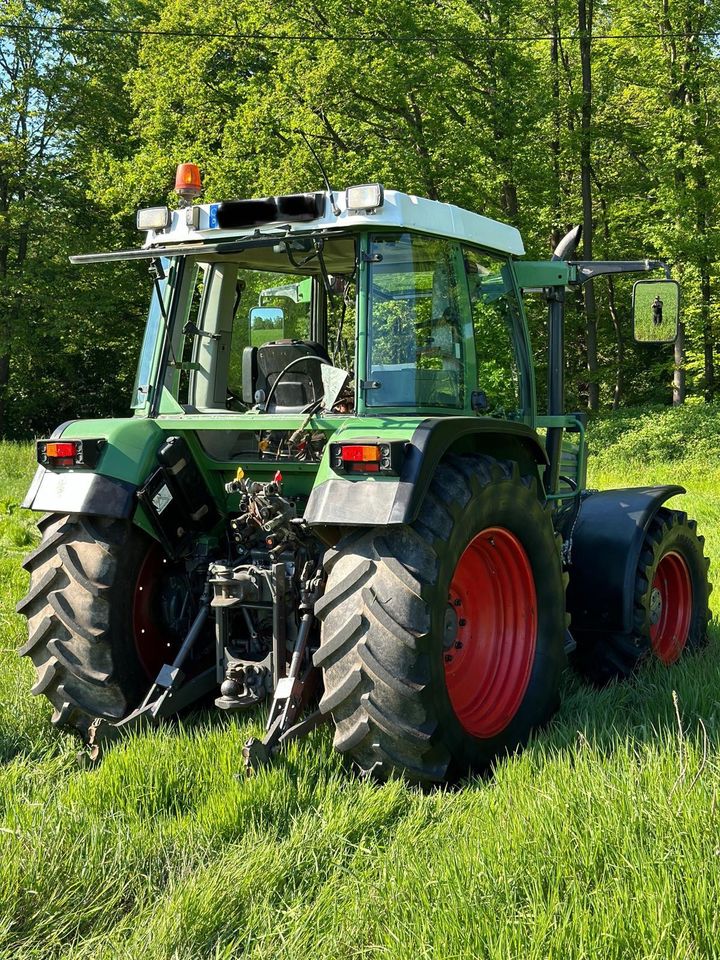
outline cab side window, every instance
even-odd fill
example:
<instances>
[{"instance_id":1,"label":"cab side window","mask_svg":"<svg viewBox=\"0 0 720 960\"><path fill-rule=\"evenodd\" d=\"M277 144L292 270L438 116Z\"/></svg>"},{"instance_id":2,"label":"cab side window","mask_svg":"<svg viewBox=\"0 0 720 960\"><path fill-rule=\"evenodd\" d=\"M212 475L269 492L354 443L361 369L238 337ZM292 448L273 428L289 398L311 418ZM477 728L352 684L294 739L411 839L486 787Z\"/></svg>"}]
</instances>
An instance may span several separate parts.
<instances>
[{"instance_id":1,"label":"cab side window","mask_svg":"<svg viewBox=\"0 0 720 960\"><path fill-rule=\"evenodd\" d=\"M380 236L373 240L370 279L371 288L368 341L368 379L372 385L366 396L367 406L420 406L462 408L465 404L465 358L467 315L467 291L463 274L463 262L459 246L445 240L411 234Z\"/></svg>"},{"instance_id":2,"label":"cab side window","mask_svg":"<svg viewBox=\"0 0 720 960\"><path fill-rule=\"evenodd\" d=\"M518 303L513 290L503 273L504 260L470 248L464 248L463 252L470 296L477 368L477 389L484 412L498 416L510 416L518 413L522 408L515 340L520 320Z\"/></svg>"}]
</instances>

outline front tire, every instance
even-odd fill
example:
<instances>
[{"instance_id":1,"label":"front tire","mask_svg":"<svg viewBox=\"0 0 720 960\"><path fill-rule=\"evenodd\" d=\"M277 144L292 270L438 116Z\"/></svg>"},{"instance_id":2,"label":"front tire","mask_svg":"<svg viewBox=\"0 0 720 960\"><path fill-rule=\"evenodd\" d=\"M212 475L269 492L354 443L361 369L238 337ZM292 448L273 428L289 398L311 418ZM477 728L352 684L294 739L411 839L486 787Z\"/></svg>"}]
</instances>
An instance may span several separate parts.
<instances>
[{"instance_id":1,"label":"front tire","mask_svg":"<svg viewBox=\"0 0 720 960\"><path fill-rule=\"evenodd\" d=\"M547 721L557 707L560 675L565 662L565 579L550 515L539 501L534 478L521 478L516 464L478 455L447 457L438 468L417 520L411 525L352 533L326 555L327 587L315 610L322 622L321 643L314 662L323 669L325 689L320 708L332 714L336 729L334 745L367 773L383 780L395 773L417 783L445 781L474 769L485 769L497 758L526 743L532 729Z\"/></svg>"},{"instance_id":2,"label":"front tire","mask_svg":"<svg viewBox=\"0 0 720 960\"><path fill-rule=\"evenodd\" d=\"M633 584L633 627L629 634L592 634L578 635L577 662L580 672L595 685L602 686L613 680L623 680L632 675L643 662L657 659L668 665L675 663L685 652L699 649L707 643L707 631L710 615L708 600L712 587L708 580L709 559L704 556L704 538L698 535L696 521L688 519L684 512L660 508L651 520L643 542Z\"/></svg>"}]
</instances>

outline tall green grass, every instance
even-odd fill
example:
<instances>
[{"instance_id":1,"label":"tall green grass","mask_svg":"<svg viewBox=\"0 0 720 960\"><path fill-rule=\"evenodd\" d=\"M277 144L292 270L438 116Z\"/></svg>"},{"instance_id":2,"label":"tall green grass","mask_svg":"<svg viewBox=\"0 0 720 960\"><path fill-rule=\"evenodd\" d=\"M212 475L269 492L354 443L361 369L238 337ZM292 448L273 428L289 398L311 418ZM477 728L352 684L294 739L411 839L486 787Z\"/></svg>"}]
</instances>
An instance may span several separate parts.
<instances>
[{"instance_id":1,"label":"tall green grass","mask_svg":"<svg viewBox=\"0 0 720 960\"><path fill-rule=\"evenodd\" d=\"M699 958L720 956L720 656L716 623L708 649L671 669L651 665L634 682L593 692L568 673L559 717L520 755L501 762L491 778L470 780L457 789L424 795L396 781L380 788L359 781L332 751L329 730L318 731L253 780L238 778L243 740L259 728L259 717L233 721L209 715L128 740L90 772L77 768L74 738L51 731L46 703L29 695L32 671L14 656L25 626L12 611L26 584L19 562L32 538L32 518L16 508L32 471L30 448L0 445L3 498L0 502L0 616L0 957L16 960L143 958L426 958ZM683 481L689 489L684 503L705 533L714 570L720 569L720 466L716 454L720 417L704 410L656 412L646 418L616 418L593 425L591 483L600 486ZM718 615L720 594L713 594L713 613Z\"/></svg>"}]
</instances>

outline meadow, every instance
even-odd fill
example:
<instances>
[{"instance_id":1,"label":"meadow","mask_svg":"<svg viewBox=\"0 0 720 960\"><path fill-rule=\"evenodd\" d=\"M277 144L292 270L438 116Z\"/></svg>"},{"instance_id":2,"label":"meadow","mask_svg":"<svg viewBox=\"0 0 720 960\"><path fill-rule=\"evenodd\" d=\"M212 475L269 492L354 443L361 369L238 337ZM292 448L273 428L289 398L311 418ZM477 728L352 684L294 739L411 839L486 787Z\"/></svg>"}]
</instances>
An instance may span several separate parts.
<instances>
[{"instance_id":1,"label":"meadow","mask_svg":"<svg viewBox=\"0 0 720 960\"><path fill-rule=\"evenodd\" d=\"M75 738L51 729L46 701L31 696L32 669L14 653L24 637L25 623L13 611L27 584L20 560L35 540L34 516L18 508L34 468L31 445L1 444L0 463L0 957L15 960L110 960L196 960L200 958L394 958L520 958L528 960L583 958L700 958L720 956L720 587L711 597L714 618L708 648L672 668L649 664L634 681L592 691L567 671L561 712L521 755L500 762L492 776L424 795L396 781L380 787L358 780L332 751L329 730L319 730L254 779L240 778L242 741L260 730L260 717L232 721L206 715L128 740L89 772L77 766ZM720 409L693 407L600 419L590 429L592 487L681 482L689 489L681 503L706 535L712 578L720 568Z\"/></svg>"}]
</instances>

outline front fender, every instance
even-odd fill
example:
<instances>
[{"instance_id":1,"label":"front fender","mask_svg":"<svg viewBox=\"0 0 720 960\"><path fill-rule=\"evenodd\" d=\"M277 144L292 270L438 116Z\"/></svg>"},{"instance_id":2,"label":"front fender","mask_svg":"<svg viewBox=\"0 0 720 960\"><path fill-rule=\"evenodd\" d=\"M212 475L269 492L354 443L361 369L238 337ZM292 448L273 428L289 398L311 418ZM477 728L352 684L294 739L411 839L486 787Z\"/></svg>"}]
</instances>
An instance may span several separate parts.
<instances>
[{"instance_id":1,"label":"front fender","mask_svg":"<svg viewBox=\"0 0 720 960\"><path fill-rule=\"evenodd\" d=\"M591 494L582 501L577 519L570 535L570 557L567 599L573 631L591 631L629 633L633 626L633 609L636 574L645 535L653 517L661 505L670 498L686 491L682 486L662 486L601 491Z\"/></svg>"}]
</instances>

